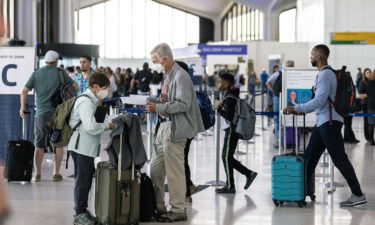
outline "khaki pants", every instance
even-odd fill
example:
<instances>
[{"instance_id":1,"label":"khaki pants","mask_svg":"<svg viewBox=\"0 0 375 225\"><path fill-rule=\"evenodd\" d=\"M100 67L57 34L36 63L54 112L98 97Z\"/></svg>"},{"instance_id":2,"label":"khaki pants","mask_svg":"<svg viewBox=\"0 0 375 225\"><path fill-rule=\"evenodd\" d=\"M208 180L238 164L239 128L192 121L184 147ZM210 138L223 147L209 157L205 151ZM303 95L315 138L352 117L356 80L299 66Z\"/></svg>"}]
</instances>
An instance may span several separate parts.
<instances>
[{"instance_id":1,"label":"khaki pants","mask_svg":"<svg viewBox=\"0 0 375 225\"><path fill-rule=\"evenodd\" d=\"M185 200L186 190L186 186L184 162L184 149L186 141L176 143L171 141L171 122L162 122L160 125L154 145L154 152L151 163L151 178L153 182L156 196L157 209L160 210L165 207L164 194L165 196L164 186L165 180L165 176L167 176L167 180L169 192L169 202L171 206L170 212L182 213L185 212L186 205Z\"/></svg>"}]
</instances>

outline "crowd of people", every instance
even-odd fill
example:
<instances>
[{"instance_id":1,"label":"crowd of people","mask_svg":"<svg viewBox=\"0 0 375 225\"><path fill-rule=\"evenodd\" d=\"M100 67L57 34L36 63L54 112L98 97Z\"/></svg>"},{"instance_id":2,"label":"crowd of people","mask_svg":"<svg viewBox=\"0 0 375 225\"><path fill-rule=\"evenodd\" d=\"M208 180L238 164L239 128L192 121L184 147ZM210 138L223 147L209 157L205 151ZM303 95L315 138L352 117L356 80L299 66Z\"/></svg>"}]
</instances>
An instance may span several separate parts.
<instances>
[{"instance_id":1,"label":"crowd of people","mask_svg":"<svg viewBox=\"0 0 375 225\"><path fill-rule=\"evenodd\" d=\"M69 122L70 127L82 124L73 134L67 147L73 153L75 185L74 189L75 215L74 224L90 225L95 223L95 216L87 210L94 168L94 158L98 156L101 134L107 130L113 130L117 125L108 122L102 123L96 122L94 112L103 99L131 94L150 95L151 84L160 85L160 91L147 101L146 111L159 114L150 172L155 191L156 201L157 220L161 222L187 221L186 205L191 199L190 189L194 186L190 180L187 164L188 152L191 140L199 133L205 130L194 86L186 64L174 60L171 48L163 43L156 46L150 53L153 70L150 70L148 63L143 63L143 69L133 73L131 69L116 68L114 73L110 67L92 69L91 64L92 59L88 56L80 56L80 66L66 68L65 81L73 85L79 97L74 105ZM335 165L350 185L352 194L347 201L341 202L340 206L353 206L366 203L366 199L358 181L354 170L346 154L341 130L344 120L334 109L330 109L328 98L335 99L337 84L335 77L328 64L329 50L326 45L316 45L311 53L311 64L320 71L314 86L315 96L308 103L288 105L282 112L295 114L316 112L317 120L304 156L307 170L307 181L312 176L321 155L326 147ZM37 97L36 105L35 140L36 151L35 156L35 170L33 179L36 183L42 179L41 169L44 152L48 142L44 128L50 120L55 109L51 102L52 96L59 87L60 80L56 73L60 55L54 51L47 51L45 58L46 66L34 72L26 84L21 95L20 117L24 117L27 94L34 89ZM243 84L242 75L232 74L228 71L221 71L216 74L215 86L218 90L224 92L224 100L215 106L223 120L222 127L225 133L222 159L226 174L226 185L216 190L218 194L236 193L233 172L234 168L246 177L245 190L250 186L258 174L243 165L233 157L239 138L236 134L236 126L234 122L234 110L239 94L239 85ZM253 71L248 76L248 89L251 96L257 86L262 92L271 94L274 111L278 111L280 88L278 83L282 75L279 66L275 66L270 77L263 71L259 79ZM375 113L375 74L369 69L365 69L359 80L359 92L365 112ZM63 156L63 148L58 148L55 152L55 168L52 181L61 181L63 177L59 171ZM365 122L366 139L375 144L373 137L375 120L369 118ZM164 196L165 192L164 185L166 180L168 184L170 207L168 211ZM278 116L275 116L275 140L278 141ZM307 190L308 195L314 195L313 190ZM292 67L293 63L289 61L286 66Z\"/></svg>"}]
</instances>

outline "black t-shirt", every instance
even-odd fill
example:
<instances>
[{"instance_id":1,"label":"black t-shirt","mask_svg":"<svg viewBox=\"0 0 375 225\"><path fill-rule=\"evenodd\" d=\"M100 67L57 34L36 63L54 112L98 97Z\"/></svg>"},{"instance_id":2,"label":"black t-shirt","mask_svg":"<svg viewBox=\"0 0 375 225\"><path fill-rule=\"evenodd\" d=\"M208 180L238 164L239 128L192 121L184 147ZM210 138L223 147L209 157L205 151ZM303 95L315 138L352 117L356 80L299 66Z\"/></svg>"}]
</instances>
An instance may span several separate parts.
<instances>
[{"instance_id":1,"label":"black t-shirt","mask_svg":"<svg viewBox=\"0 0 375 225\"><path fill-rule=\"evenodd\" d=\"M369 80L366 84L362 83L361 84L359 91L360 94L367 94L367 96L368 96L366 100L367 100L368 109L370 109L375 110L375 80Z\"/></svg>"}]
</instances>

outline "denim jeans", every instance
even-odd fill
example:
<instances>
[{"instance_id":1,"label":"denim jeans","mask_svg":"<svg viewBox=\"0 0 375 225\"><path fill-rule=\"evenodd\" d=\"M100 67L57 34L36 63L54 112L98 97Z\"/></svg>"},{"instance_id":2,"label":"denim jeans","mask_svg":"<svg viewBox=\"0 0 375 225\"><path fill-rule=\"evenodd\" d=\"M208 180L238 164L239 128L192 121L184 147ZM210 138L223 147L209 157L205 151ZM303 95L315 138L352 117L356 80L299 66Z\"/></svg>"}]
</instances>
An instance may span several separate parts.
<instances>
[{"instance_id":1,"label":"denim jeans","mask_svg":"<svg viewBox=\"0 0 375 225\"><path fill-rule=\"evenodd\" d=\"M278 142L279 140L279 115L275 115L274 118L275 134L275 142ZM279 112L279 97L275 96L273 96L273 111L275 112Z\"/></svg>"}]
</instances>

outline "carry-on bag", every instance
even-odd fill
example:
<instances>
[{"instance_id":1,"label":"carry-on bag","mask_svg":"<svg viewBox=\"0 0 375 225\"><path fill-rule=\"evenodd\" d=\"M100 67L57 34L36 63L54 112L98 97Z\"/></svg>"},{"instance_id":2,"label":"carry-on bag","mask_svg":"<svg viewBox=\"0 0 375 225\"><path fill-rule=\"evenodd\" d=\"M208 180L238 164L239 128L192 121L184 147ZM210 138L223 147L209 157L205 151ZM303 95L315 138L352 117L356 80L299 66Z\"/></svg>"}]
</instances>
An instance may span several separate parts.
<instances>
[{"instance_id":1,"label":"carry-on bag","mask_svg":"<svg viewBox=\"0 0 375 225\"><path fill-rule=\"evenodd\" d=\"M293 153L291 154L287 154L274 156L272 160L272 199L276 207L285 202L297 202L299 207L306 205L305 199L306 195L306 184L304 159L303 156L298 154L298 146L294 144ZM297 134L298 126L295 124L297 120L297 116L293 115L293 127L295 130L294 134ZM286 146L285 135L283 144L284 152L285 153ZM299 135L295 135L296 143L298 143L297 139ZM305 125L305 115L303 115L304 127ZM286 132L286 126L284 126L284 135ZM305 134L304 136L304 150L305 148ZM286 116L283 115L285 121Z\"/></svg>"},{"instance_id":2,"label":"carry-on bag","mask_svg":"<svg viewBox=\"0 0 375 225\"><path fill-rule=\"evenodd\" d=\"M28 132L31 119L31 112L25 112L25 118L29 119L23 119L20 118L18 130L18 139L8 141L7 152L4 173L4 178L7 178L8 182L17 181L21 181L30 182L32 177L33 163L34 154L35 148L33 143L28 140ZM23 133L22 138L21 137L21 132ZM29 122L25 121L29 120Z\"/></svg>"},{"instance_id":3,"label":"carry-on bag","mask_svg":"<svg viewBox=\"0 0 375 225\"><path fill-rule=\"evenodd\" d=\"M132 225L139 224L140 193L140 177L139 173L135 168L134 160L130 169L122 169L122 160L118 160L118 164L117 167L112 166L109 162L102 162L98 163L96 173L95 196L95 211L97 218L98 224L107 225ZM122 140L123 138L123 134L120 135L119 159L122 159L123 144ZM129 141L126 133L126 141Z\"/></svg>"}]
</instances>

